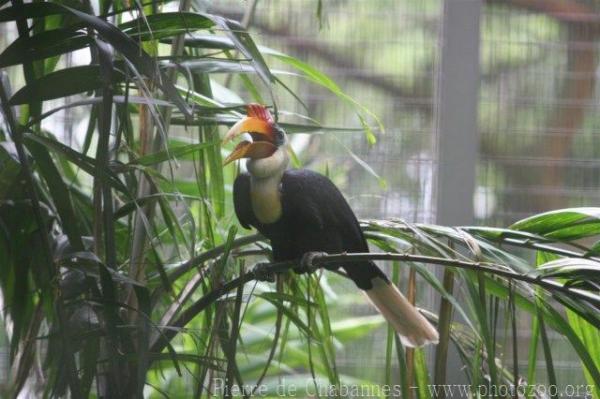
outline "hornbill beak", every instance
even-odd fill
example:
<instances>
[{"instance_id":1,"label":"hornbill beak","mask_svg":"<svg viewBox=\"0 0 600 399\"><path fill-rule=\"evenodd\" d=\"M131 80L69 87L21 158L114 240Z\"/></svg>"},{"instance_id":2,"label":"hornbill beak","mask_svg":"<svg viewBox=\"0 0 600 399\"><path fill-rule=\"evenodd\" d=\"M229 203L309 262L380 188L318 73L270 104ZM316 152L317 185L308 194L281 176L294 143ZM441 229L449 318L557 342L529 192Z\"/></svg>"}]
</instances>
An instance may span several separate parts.
<instances>
[{"instance_id":1,"label":"hornbill beak","mask_svg":"<svg viewBox=\"0 0 600 399\"><path fill-rule=\"evenodd\" d=\"M247 116L233 125L224 137L222 145L245 133L249 133L253 141L244 140L237 145L229 156L223 162L224 166L238 159L245 158L257 159L271 156L277 149L275 142L274 121L267 108L258 104L249 104L247 107Z\"/></svg>"},{"instance_id":2,"label":"hornbill beak","mask_svg":"<svg viewBox=\"0 0 600 399\"><path fill-rule=\"evenodd\" d=\"M265 158L270 156L277 150L276 146L268 142L264 141L252 142L244 140L245 141L240 142L223 162L223 166L224 166L236 160L244 158L250 158L254 159Z\"/></svg>"}]
</instances>

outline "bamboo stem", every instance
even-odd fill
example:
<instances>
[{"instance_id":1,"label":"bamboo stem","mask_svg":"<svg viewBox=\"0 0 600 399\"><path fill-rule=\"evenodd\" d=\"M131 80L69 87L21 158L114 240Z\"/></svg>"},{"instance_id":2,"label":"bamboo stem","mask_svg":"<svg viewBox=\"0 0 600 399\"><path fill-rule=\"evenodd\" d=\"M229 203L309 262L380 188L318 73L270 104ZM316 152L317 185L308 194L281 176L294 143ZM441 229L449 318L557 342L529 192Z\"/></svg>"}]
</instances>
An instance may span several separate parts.
<instances>
[{"instance_id":1,"label":"bamboo stem","mask_svg":"<svg viewBox=\"0 0 600 399\"><path fill-rule=\"evenodd\" d=\"M435 361L434 384L442 386L441 385L445 384L446 378L447 362L451 327L453 308L451 302L442 297L441 301L439 315L439 324L440 342L436 348ZM443 283L444 288L448 294L452 295L454 286L454 273L451 269L444 270ZM444 399L445 395L442 391L440 394L440 399Z\"/></svg>"}]
</instances>

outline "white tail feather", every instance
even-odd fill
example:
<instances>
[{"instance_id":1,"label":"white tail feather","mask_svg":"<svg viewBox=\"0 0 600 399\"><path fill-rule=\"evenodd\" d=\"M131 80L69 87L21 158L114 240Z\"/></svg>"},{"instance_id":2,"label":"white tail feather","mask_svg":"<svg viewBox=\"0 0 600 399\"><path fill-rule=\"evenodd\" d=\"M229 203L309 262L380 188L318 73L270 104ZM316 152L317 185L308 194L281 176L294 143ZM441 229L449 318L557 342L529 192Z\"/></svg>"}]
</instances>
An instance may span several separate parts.
<instances>
[{"instance_id":1,"label":"white tail feather","mask_svg":"<svg viewBox=\"0 0 600 399\"><path fill-rule=\"evenodd\" d=\"M438 332L418 311L403 295L395 286L380 278L376 278L372 280L373 288L365 292L373 304L385 318L394 328L400 336L403 345L410 347L417 347L429 344L437 344L439 340Z\"/></svg>"}]
</instances>

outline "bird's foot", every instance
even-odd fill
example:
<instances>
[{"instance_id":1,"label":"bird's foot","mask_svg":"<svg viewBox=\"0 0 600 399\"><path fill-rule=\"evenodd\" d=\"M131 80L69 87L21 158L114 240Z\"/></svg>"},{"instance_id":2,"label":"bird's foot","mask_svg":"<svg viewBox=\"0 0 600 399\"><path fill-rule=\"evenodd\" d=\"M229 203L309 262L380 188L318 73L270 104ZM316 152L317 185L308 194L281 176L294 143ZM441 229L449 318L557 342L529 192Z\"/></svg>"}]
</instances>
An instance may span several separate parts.
<instances>
[{"instance_id":1,"label":"bird's foot","mask_svg":"<svg viewBox=\"0 0 600 399\"><path fill-rule=\"evenodd\" d=\"M321 257L329 255L326 252L312 251L310 252L306 252L301 258L299 267L295 268L294 271L299 274L307 273L310 274L316 271L320 267L314 264L314 260Z\"/></svg>"},{"instance_id":2,"label":"bird's foot","mask_svg":"<svg viewBox=\"0 0 600 399\"><path fill-rule=\"evenodd\" d=\"M266 282L275 282L275 272L268 270L270 263L266 262L260 262L262 263L257 263L254 267L251 272L253 273L255 280Z\"/></svg>"}]
</instances>

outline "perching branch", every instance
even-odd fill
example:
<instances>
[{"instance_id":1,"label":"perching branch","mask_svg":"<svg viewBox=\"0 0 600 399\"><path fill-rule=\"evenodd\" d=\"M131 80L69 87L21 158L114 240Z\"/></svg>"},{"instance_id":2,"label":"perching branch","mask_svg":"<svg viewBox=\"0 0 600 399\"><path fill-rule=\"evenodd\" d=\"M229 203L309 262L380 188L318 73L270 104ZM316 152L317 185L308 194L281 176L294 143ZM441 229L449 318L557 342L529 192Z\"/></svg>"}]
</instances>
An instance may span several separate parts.
<instances>
[{"instance_id":1,"label":"perching branch","mask_svg":"<svg viewBox=\"0 0 600 399\"><path fill-rule=\"evenodd\" d=\"M534 276L527 274L520 274L507 269L504 265L486 262L475 262L429 256L398 253L344 253L328 255L316 255L312 262L315 268L362 261L387 260L420 263L452 267L481 272L488 272L503 277L537 285L549 291L562 292L600 307L600 299L582 290L575 289L541 276ZM156 353L162 351L170 340L195 317L209 306L231 291L249 282L260 279L265 275L275 273L283 273L298 266L298 261L286 261L261 264L250 272L243 274L211 291L183 311L171 325L167 326L163 336L157 338L150 350Z\"/></svg>"}]
</instances>

